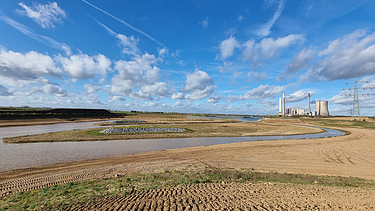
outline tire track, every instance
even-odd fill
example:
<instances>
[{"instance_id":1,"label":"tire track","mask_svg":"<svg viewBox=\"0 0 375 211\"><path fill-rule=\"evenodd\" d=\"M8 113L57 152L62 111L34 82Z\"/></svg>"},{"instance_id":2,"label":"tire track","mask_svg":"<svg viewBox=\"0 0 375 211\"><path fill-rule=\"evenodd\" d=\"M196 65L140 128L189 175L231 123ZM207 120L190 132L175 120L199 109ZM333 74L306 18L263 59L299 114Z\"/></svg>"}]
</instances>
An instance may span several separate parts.
<instances>
[{"instance_id":1,"label":"tire track","mask_svg":"<svg viewBox=\"0 0 375 211\"><path fill-rule=\"evenodd\" d=\"M296 186L291 185L266 183L260 184L220 183L222 184L210 183L211 184L187 185L182 185L172 188L165 188L157 190L137 192L135 191L127 196L102 198L95 201L85 202L75 204L70 210L322 210L371 209L375 209L375 203L370 196L374 194L374 190L370 191L366 190L336 188L332 187Z\"/></svg>"}]
</instances>

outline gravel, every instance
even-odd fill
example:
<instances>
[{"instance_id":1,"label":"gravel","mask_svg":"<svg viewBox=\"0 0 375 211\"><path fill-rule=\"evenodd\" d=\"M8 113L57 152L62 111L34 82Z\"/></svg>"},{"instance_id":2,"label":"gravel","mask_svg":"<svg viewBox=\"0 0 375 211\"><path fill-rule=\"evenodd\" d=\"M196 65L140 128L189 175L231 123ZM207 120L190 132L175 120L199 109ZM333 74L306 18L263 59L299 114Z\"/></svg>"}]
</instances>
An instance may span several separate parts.
<instances>
[{"instance_id":1,"label":"gravel","mask_svg":"<svg viewBox=\"0 0 375 211\"><path fill-rule=\"evenodd\" d=\"M186 130L182 128L164 128L152 127L150 128L108 128L100 131L100 133L143 133L152 132L150 133L157 132L183 132Z\"/></svg>"},{"instance_id":2,"label":"gravel","mask_svg":"<svg viewBox=\"0 0 375 211\"><path fill-rule=\"evenodd\" d=\"M121 120L117 121L114 121L113 124L128 124L141 123L145 123L145 121L133 120Z\"/></svg>"}]
</instances>

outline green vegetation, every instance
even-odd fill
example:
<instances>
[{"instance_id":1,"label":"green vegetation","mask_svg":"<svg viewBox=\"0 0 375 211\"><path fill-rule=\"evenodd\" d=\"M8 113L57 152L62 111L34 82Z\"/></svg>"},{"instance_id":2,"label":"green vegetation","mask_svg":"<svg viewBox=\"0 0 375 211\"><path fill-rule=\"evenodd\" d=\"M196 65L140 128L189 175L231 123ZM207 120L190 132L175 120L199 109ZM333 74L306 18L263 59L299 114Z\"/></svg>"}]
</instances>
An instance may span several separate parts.
<instances>
[{"instance_id":1,"label":"green vegetation","mask_svg":"<svg viewBox=\"0 0 375 211\"><path fill-rule=\"evenodd\" d=\"M375 122L359 121L338 120L326 119L317 119L303 118L301 120L307 123L316 125L321 126L334 127L353 128L358 128L375 130Z\"/></svg>"},{"instance_id":2,"label":"green vegetation","mask_svg":"<svg viewBox=\"0 0 375 211\"><path fill-rule=\"evenodd\" d=\"M152 190L167 187L171 187L183 184L213 183L228 182L238 182L242 183L249 182L253 183L260 182L272 182L296 184L309 185L316 185L346 187L355 187L367 189L375 189L375 181L350 177L344 177L322 176L299 174L292 174L272 172L259 172L252 169L239 170L213 169L206 169L204 170L190 170L166 171L155 173L134 173L123 177L121 176L89 181L69 183L61 186L54 186L42 189L25 192L20 192L14 195L8 196L0 199L0 210L48 210L66 208L78 202L87 201L102 197L111 196L123 196L135 191Z\"/></svg>"}]
</instances>

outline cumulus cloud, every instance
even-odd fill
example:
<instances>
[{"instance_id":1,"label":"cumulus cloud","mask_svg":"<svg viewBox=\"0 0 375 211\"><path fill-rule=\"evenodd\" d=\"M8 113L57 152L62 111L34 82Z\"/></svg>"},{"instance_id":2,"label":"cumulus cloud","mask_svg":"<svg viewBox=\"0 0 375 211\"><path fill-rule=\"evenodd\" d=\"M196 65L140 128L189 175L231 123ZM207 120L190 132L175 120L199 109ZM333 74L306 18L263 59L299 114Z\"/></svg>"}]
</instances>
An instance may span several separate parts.
<instances>
[{"instance_id":1,"label":"cumulus cloud","mask_svg":"<svg viewBox=\"0 0 375 211\"><path fill-rule=\"evenodd\" d=\"M280 16L283 11L286 1L287 0L280 0L278 6L278 7L272 18L266 23L259 28L256 32L259 36L267 36L271 33L271 29Z\"/></svg>"},{"instance_id":2,"label":"cumulus cloud","mask_svg":"<svg viewBox=\"0 0 375 211\"><path fill-rule=\"evenodd\" d=\"M55 27L55 23L63 23L62 19L66 17L65 11L60 8L56 2L49 2L49 4L35 4L31 7L27 6L23 3L19 3L19 5L24 9L22 10L20 9L16 10L19 14L27 16L32 19L43 28L53 28Z\"/></svg>"},{"instance_id":3,"label":"cumulus cloud","mask_svg":"<svg viewBox=\"0 0 375 211\"><path fill-rule=\"evenodd\" d=\"M126 101L126 99L120 96L112 96L109 101L109 102L122 101Z\"/></svg>"},{"instance_id":4,"label":"cumulus cloud","mask_svg":"<svg viewBox=\"0 0 375 211\"><path fill-rule=\"evenodd\" d=\"M42 89L43 92L48 95L52 95L56 97L66 97L67 95L67 91L56 85L47 84L43 86Z\"/></svg>"},{"instance_id":5,"label":"cumulus cloud","mask_svg":"<svg viewBox=\"0 0 375 211\"><path fill-rule=\"evenodd\" d=\"M292 94L291 94L288 96L286 96L286 101L289 103L293 102L297 102L307 99L308 95L309 92L311 97L312 96L313 96L315 92L311 91L305 92L301 90L300 90L296 92Z\"/></svg>"},{"instance_id":6,"label":"cumulus cloud","mask_svg":"<svg viewBox=\"0 0 375 211\"><path fill-rule=\"evenodd\" d=\"M155 82L154 84L142 86L140 89L142 92L150 94L156 96L162 97L166 97L170 95L175 92L175 88L173 86L169 85L168 85L164 82Z\"/></svg>"},{"instance_id":7,"label":"cumulus cloud","mask_svg":"<svg viewBox=\"0 0 375 211\"><path fill-rule=\"evenodd\" d=\"M185 95L182 93L174 93L171 98L171 99L176 100L181 100L185 99Z\"/></svg>"},{"instance_id":8,"label":"cumulus cloud","mask_svg":"<svg viewBox=\"0 0 375 211\"><path fill-rule=\"evenodd\" d=\"M30 81L35 80L42 76L48 76L59 77L62 72L55 64L52 58L46 55L31 51L23 54L18 52L8 51L1 49L0 54L0 76L1 76L15 80L21 80Z\"/></svg>"},{"instance_id":9,"label":"cumulus cloud","mask_svg":"<svg viewBox=\"0 0 375 211\"><path fill-rule=\"evenodd\" d=\"M109 34L119 39L121 45L123 49L122 48L122 53L132 55L137 55L140 51L140 50L137 46L139 39L138 39L133 36L129 37L125 35L121 34L115 32L105 25L95 20L96 22L107 30Z\"/></svg>"},{"instance_id":10,"label":"cumulus cloud","mask_svg":"<svg viewBox=\"0 0 375 211\"><path fill-rule=\"evenodd\" d=\"M62 66L64 71L76 79L81 79L94 78L98 74L104 76L107 72L111 70L111 61L102 54L98 54L94 56L90 56L86 54L79 54L77 55L73 55L69 57L64 57L60 55L55 58Z\"/></svg>"},{"instance_id":11,"label":"cumulus cloud","mask_svg":"<svg viewBox=\"0 0 375 211\"><path fill-rule=\"evenodd\" d=\"M84 84L84 88L85 88L88 94L92 94L98 91L98 87L88 83L86 84Z\"/></svg>"},{"instance_id":12,"label":"cumulus cloud","mask_svg":"<svg viewBox=\"0 0 375 211\"><path fill-rule=\"evenodd\" d=\"M240 100L256 100L265 99L270 97L274 97L279 94L284 92L284 91L286 88L286 86L280 86L270 85L266 84L268 85L261 85L253 89L246 92L242 95L232 95L228 96L228 101L233 102Z\"/></svg>"},{"instance_id":13,"label":"cumulus cloud","mask_svg":"<svg viewBox=\"0 0 375 211\"><path fill-rule=\"evenodd\" d=\"M356 30L355 32L338 39L334 40L329 43L328 47L319 53L319 56L324 56L324 58L319 62L311 66L305 74L300 77L300 81L319 81L326 80L330 81L343 79L347 79L369 75L374 74L375 72L375 33L369 34L364 30Z\"/></svg>"},{"instance_id":14,"label":"cumulus cloud","mask_svg":"<svg viewBox=\"0 0 375 211\"><path fill-rule=\"evenodd\" d=\"M212 96L208 99L207 99L206 103L218 103L221 98L222 97L215 95L217 96Z\"/></svg>"},{"instance_id":15,"label":"cumulus cloud","mask_svg":"<svg viewBox=\"0 0 375 211\"><path fill-rule=\"evenodd\" d=\"M0 84L0 96L10 96L11 94L8 89L9 88L7 88Z\"/></svg>"},{"instance_id":16,"label":"cumulus cloud","mask_svg":"<svg viewBox=\"0 0 375 211\"><path fill-rule=\"evenodd\" d=\"M201 99L209 97L214 91L216 87L214 84L214 80L205 72L198 69L196 69L194 73L188 74L187 74L186 78L187 78L183 88L182 88L178 91L185 93L189 93L191 94L186 94L185 99L190 100L201 100Z\"/></svg>"},{"instance_id":17,"label":"cumulus cloud","mask_svg":"<svg viewBox=\"0 0 375 211\"><path fill-rule=\"evenodd\" d=\"M244 49L242 52L243 60L253 62L255 66L261 59L273 59L278 57L281 49L289 46L296 43L304 40L304 35L292 34L285 37L280 37L276 39L270 38L266 38L262 39L259 43L257 43L253 40L248 40L244 45Z\"/></svg>"},{"instance_id":18,"label":"cumulus cloud","mask_svg":"<svg viewBox=\"0 0 375 211\"><path fill-rule=\"evenodd\" d=\"M314 51L310 48L308 49L304 48L304 49L296 54L291 61L288 66L287 73L289 75L294 73L300 70L307 68L314 58Z\"/></svg>"},{"instance_id":19,"label":"cumulus cloud","mask_svg":"<svg viewBox=\"0 0 375 211\"><path fill-rule=\"evenodd\" d=\"M174 93L175 89L172 85L168 85L167 83L163 82L159 82L160 75L159 73L160 69L154 65L158 61L154 56L147 53L141 56L136 56L133 60L129 61L121 60L115 63L114 69L120 74L113 76L111 84L111 89L110 91L112 94L128 96L134 99L139 100L153 100L152 95L159 97L166 97ZM138 87L138 91L133 90Z\"/></svg>"},{"instance_id":20,"label":"cumulus cloud","mask_svg":"<svg viewBox=\"0 0 375 211\"><path fill-rule=\"evenodd\" d=\"M203 27L206 28L208 27L208 17L205 18L205 19L200 22Z\"/></svg>"},{"instance_id":21,"label":"cumulus cloud","mask_svg":"<svg viewBox=\"0 0 375 211\"><path fill-rule=\"evenodd\" d=\"M220 52L221 52L220 59L224 60L233 55L235 49L241 47L241 46L237 41L235 37L231 36L231 37L227 39L222 41L219 46Z\"/></svg>"}]
</instances>

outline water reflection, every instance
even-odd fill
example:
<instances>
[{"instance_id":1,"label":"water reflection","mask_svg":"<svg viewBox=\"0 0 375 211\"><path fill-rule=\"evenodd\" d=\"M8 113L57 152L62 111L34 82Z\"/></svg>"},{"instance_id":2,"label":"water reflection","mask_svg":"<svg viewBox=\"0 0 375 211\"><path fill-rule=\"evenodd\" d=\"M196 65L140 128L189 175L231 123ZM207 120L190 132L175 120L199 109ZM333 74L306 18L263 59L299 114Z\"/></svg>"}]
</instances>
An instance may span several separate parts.
<instances>
[{"instance_id":1,"label":"water reflection","mask_svg":"<svg viewBox=\"0 0 375 211\"><path fill-rule=\"evenodd\" d=\"M342 136L344 132L328 129L326 133L287 136L265 136L243 137L223 137L201 138L187 138L165 139L124 140L106 141L70 142L42 143L12 144L5 144L1 141L3 137L61 131L66 130L81 129L98 127L91 125L94 122L84 122L80 123L68 123L48 125L13 127L0 128L0 171L4 171L65 162L82 160L129 154L168 149L230 143L249 141L270 140L312 138Z\"/></svg>"}]
</instances>

